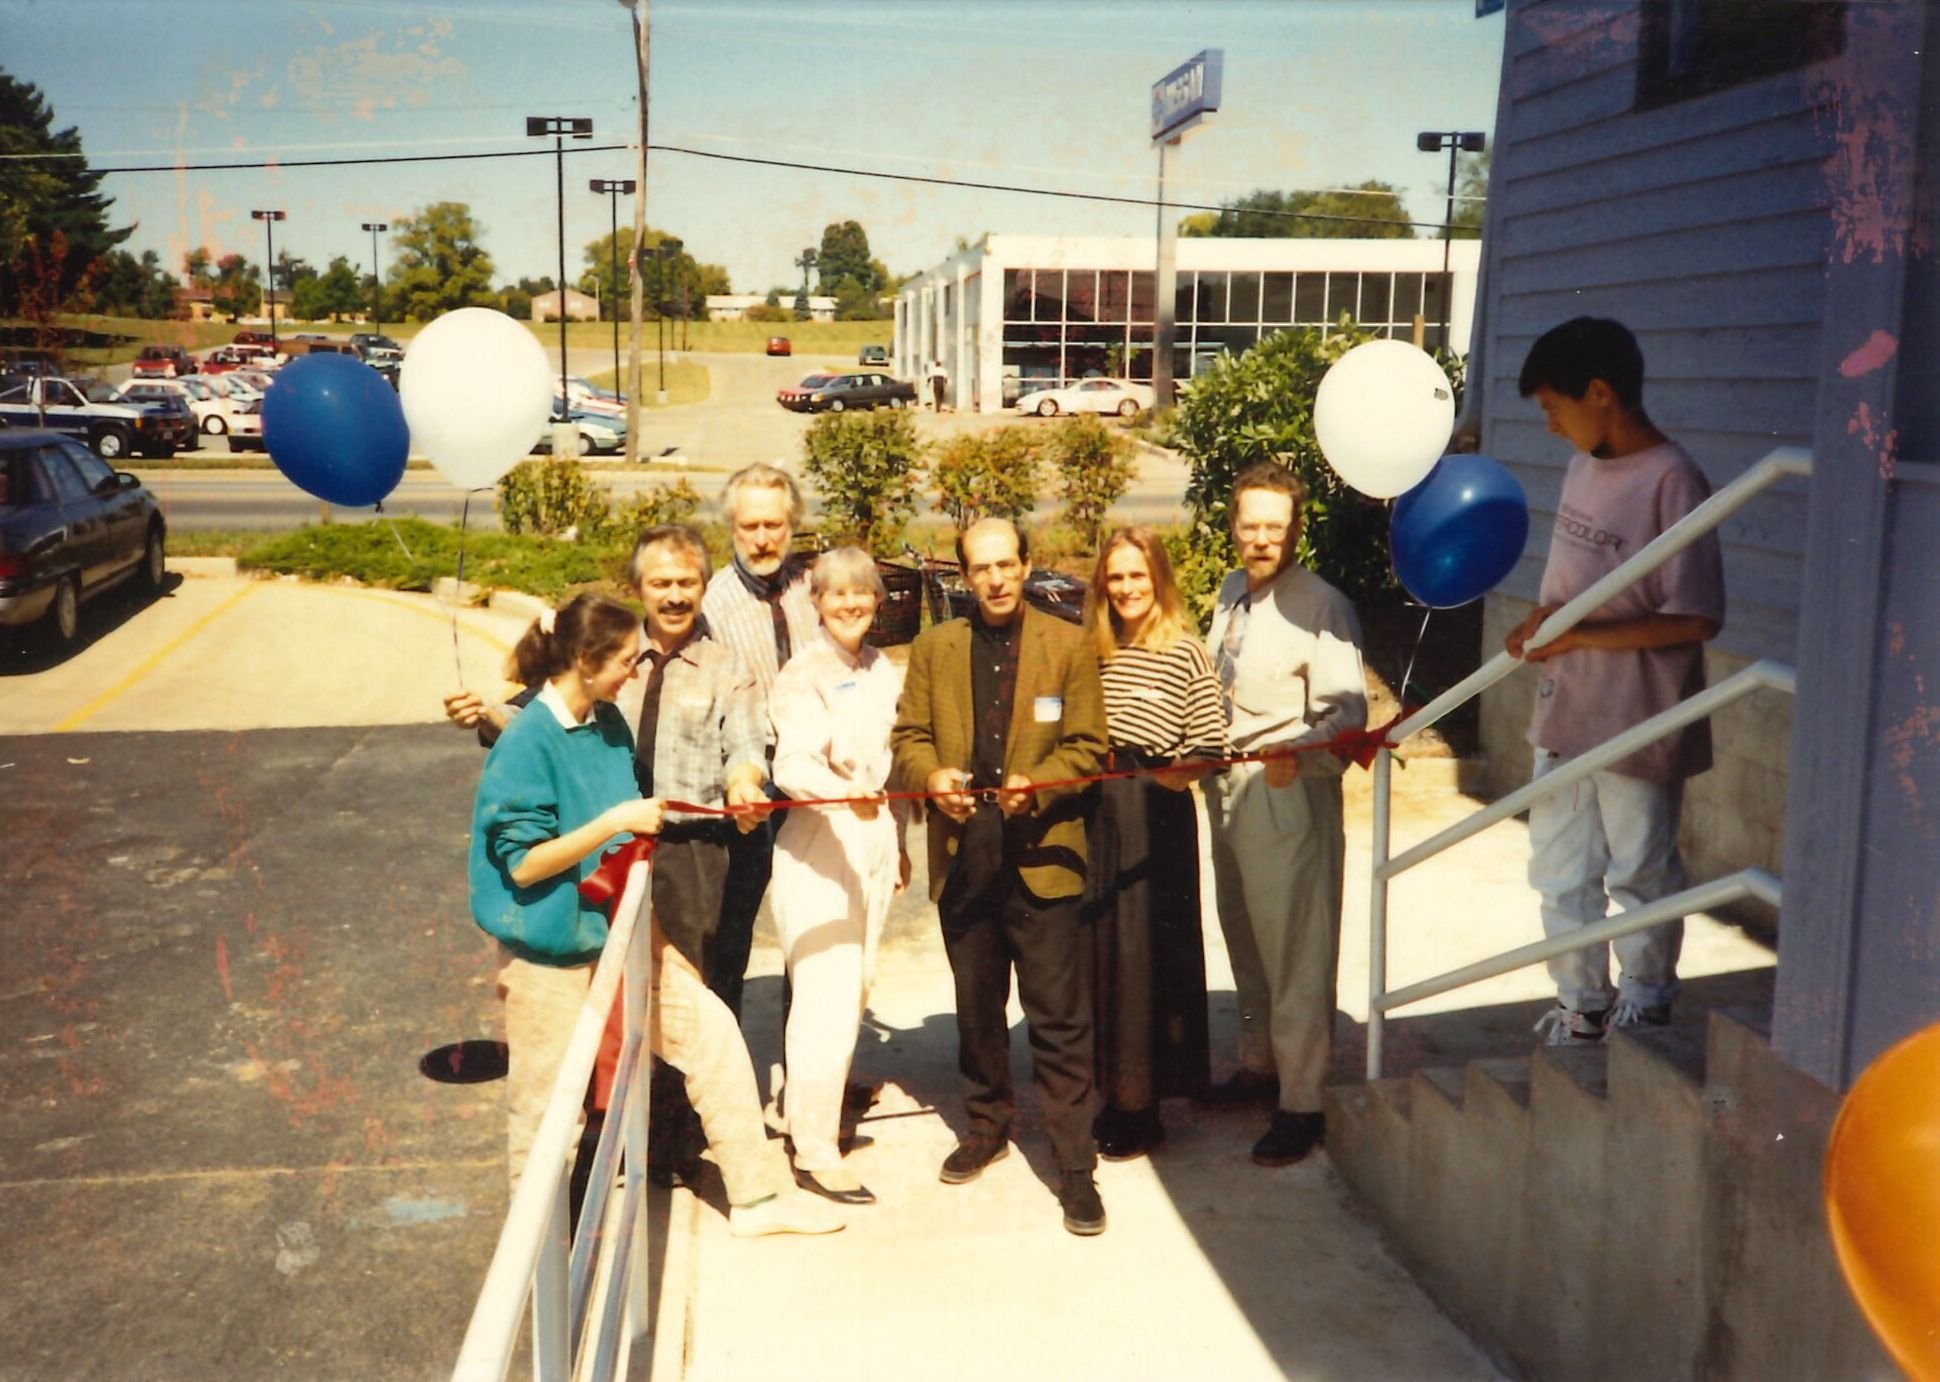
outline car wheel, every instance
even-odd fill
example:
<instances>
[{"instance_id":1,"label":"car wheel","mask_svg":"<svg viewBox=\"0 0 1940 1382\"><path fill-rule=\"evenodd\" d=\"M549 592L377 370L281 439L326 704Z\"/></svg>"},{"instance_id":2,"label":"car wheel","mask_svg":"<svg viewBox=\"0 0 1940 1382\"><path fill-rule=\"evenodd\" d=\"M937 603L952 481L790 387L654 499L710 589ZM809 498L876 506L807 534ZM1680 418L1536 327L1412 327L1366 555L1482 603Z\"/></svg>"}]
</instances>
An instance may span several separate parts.
<instances>
[{"instance_id":1,"label":"car wheel","mask_svg":"<svg viewBox=\"0 0 1940 1382\"><path fill-rule=\"evenodd\" d=\"M207 435L218 436L224 435L227 431L227 424L223 417L218 414L212 414L204 419L201 430Z\"/></svg>"},{"instance_id":2,"label":"car wheel","mask_svg":"<svg viewBox=\"0 0 1940 1382\"><path fill-rule=\"evenodd\" d=\"M1040 401L1036 409L1037 415L1043 417L1052 417L1058 414L1058 405L1054 400L1047 398Z\"/></svg>"},{"instance_id":3,"label":"car wheel","mask_svg":"<svg viewBox=\"0 0 1940 1382\"><path fill-rule=\"evenodd\" d=\"M846 406L843 400L837 399L829 404L829 411L840 413L844 411Z\"/></svg>"},{"instance_id":4,"label":"car wheel","mask_svg":"<svg viewBox=\"0 0 1940 1382\"><path fill-rule=\"evenodd\" d=\"M149 527L139 576L144 587L152 593L160 592L166 575L166 565L164 535L159 522Z\"/></svg>"},{"instance_id":5,"label":"car wheel","mask_svg":"<svg viewBox=\"0 0 1940 1382\"><path fill-rule=\"evenodd\" d=\"M79 588L77 576L70 576L63 579L57 588L53 601L44 619L44 628L48 638L56 648L64 650L73 646L79 634Z\"/></svg>"},{"instance_id":6,"label":"car wheel","mask_svg":"<svg viewBox=\"0 0 1940 1382\"><path fill-rule=\"evenodd\" d=\"M94 449L103 460L114 461L124 458L129 451L129 437L125 430L114 426L106 426L95 433L93 440Z\"/></svg>"},{"instance_id":7,"label":"car wheel","mask_svg":"<svg viewBox=\"0 0 1940 1382\"><path fill-rule=\"evenodd\" d=\"M890 407L895 410L900 410L905 407L905 402L900 396L894 397L890 400Z\"/></svg>"}]
</instances>

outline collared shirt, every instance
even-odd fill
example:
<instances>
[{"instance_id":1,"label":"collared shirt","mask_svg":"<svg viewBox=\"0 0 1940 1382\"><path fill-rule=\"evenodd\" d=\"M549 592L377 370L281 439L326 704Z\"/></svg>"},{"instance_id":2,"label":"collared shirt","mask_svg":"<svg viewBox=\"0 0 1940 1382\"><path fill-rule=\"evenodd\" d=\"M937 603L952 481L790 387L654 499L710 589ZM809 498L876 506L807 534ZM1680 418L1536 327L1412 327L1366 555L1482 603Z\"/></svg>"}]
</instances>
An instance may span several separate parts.
<instances>
[{"instance_id":1,"label":"collared shirt","mask_svg":"<svg viewBox=\"0 0 1940 1382\"><path fill-rule=\"evenodd\" d=\"M532 699L548 708L553 714L562 729L569 730L580 728L586 721L575 717L557 689L549 679L541 685Z\"/></svg>"},{"instance_id":2,"label":"collared shirt","mask_svg":"<svg viewBox=\"0 0 1940 1382\"><path fill-rule=\"evenodd\" d=\"M1216 660L1229 660L1232 670L1226 681L1229 739L1233 753L1248 754L1267 748L1323 742L1346 730L1358 730L1366 725L1366 685L1360 649L1360 629L1351 603L1327 582L1299 564L1291 564L1258 591L1248 593L1244 570L1231 572L1221 586L1206 641ZM1302 758L1302 770L1339 771L1339 761L1328 754L1309 754ZM1236 616L1246 620L1236 648L1226 649L1226 636Z\"/></svg>"},{"instance_id":3,"label":"collared shirt","mask_svg":"<svg viewBox=\"0 0 1940 1382\"><path fill-rule=\"evenodd\" d=\"M654 796L709 807L723 806L727 775L740 766L750 764L766 773L765 703L750 672L727 645L695 634L673 653L661 674L662 688L652 748L652 785ZM638 678L622 694L621 707L637 732L644 689Z\"/></svg>"},{"instance_id":4,"label":"collared shirt","mask_svg":"<svg viewBox=\"0 0 1940 1382\"><path fill-rule=\"evenodd\" d=\"M731 648L753 677L764 707L781 664L777 650L772 606L749 590L731 564L713 573L701 605L712 637ZM809 592L808 563L792 554L784 560L790 576L780 600L793 649L806 648L820 636L820 618Z\"/></svg>"},{"instance_id":5,"label":"collared shirt","mask_svg":"<svg viewBox=\"0 0 1940 1382\"><path fill-rule=\"evenodd\" d=\"M794 656L778 678L771 706L778 746L773 768L776 787L797 798L837 798L875 794L887 788L892 762L890 739L904 673L877 648L865 645L853 656L824 634Z\"/></svg>"},{"instance_id":6,"label":"collared shirt","mask_svg":"<svg viewBox=\"0 0 1940 1382\"><path fill-rule=\"evenodd\" d=\"M1009 724L1014 701L1023 618L1021 609L1008 625L994 626L986 624L979 610L970 616L970 647L972 698L976 721L971 781L980 788L1002 785Z\"/></svg>"}]
</instances>

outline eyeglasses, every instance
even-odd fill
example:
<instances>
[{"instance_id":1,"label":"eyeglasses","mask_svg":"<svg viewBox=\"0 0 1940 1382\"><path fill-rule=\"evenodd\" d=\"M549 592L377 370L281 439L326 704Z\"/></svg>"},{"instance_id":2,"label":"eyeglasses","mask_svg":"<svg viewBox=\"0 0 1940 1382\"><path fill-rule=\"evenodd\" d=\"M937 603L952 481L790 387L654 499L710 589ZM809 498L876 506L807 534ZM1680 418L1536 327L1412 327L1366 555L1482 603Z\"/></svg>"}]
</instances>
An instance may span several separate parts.
<instances>
[{"instance_id":1,"label":"eyeglasses","mask_svg":"<svg viewBox=\"0 0 1940 1382\"><path fill-rule=\"evenodd\" d=\"M1289 533L1291 525L1287 523L1253 523L1235 525L1236 535L1243 540L1254 540L1277 541L1282 539Z\"/></svg>"}]
</instances>

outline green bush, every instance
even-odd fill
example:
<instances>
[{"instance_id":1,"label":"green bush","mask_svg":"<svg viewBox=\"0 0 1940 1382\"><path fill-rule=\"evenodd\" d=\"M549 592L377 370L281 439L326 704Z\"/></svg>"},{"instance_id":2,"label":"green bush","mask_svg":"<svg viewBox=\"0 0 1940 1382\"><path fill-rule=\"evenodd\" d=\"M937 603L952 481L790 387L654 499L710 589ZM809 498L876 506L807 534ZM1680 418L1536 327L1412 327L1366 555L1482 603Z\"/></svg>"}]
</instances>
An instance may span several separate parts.
<instances>
[{"instance_id":1,"label":"green bush","mask_svg":"<svg viewBox=\"0 0 1940 1382\"><path fill-rule=\"evenodd\" d=\"M1193 528L1174 527L1162 531L1161 537L1182 601L1202 633L1209 628L1219 585L1231 567L1230 563L1195 540Z\"/></svg>"},{"instance_id":2,"label":"green bush","mask_svg":"<svg viewBox=\"0 0 1940 1382\"><path fill-rule=\"evenodd\" d=\"M1314 330L1276 332L1242 354L1220 356L1178 405L1171 427L1171 442L1187 459L1191 470L1185 498L1193 512L1191 537L1195 550L1223 570L1235 563L1227 509L1237 474L1258 460L1294 468L1308 491L1297 558L1356 601L1394 586L1387 541L1388 505L1360 494L1342 482L1320 452L1312 427L1313 401L1323 375L1347 350L1377 336L1344 316L1325 340ZM1438 351L1435 358L1451 378L1459 416L1465 379L1462 360Z\"/></svg>"},{"instance_id":3,"label":"green bush","mask_svg":"<svg viewBox=\"0 0 1940 1382\"><path fill-rule=\"evenodd\" d=\"M1062 502L1061 517L1094 551L1101 539L1106 512L1128 489L1133 473L1134 443L1119 429L1113 428L1096 416L1080 415L1055 424L1042 446L1050 465L1059 478Z\"/></svg>"},{"instance_id":4,"label":"green bush","mask_svg":"<svg viewBox=\"0 0 1940 1382\"><path fill-rule=\"evenodd\" d=\"M817 416L804 435L804 472L822 496L830 536L849 539L880 556L893 553L913 510L920 476L921 449L912 412L898 408L861 412L824 413Z\"/></svg>"},{"instance_id":5,"label":"green bush","mask_svg":"<svg viewBox=\"0 0 1940 1382\"><path fill-rule=\"evenodd\" d=\"M933 447L928 458L928 476L939 508L949 515L959 532L985 515L1017 518L1029 514L1036 502L1040 485L1040 444L1037 429L1011 424L982 434L961 434Z\"/></svg>"},{"instance_id":6,"label":"green bush","mask_svg":"<svg viewBox=\"0 0 1940 1382\"><path fill-rule=\"evenodd\" d=\"M645 529L663 524L689 522L701 507L701 496L684 477L670 484L657 484L622 503L610 505L608 512L593 525L589 532L598 540L618 541L629 545Z\"/></svg>"},{"instance_id":7,"label":"green bush","mask_svg":"<svg viewBox=\"0 0 1940 1382\"><path fill-rule=\"evenodd\" d=\"M470 530L461 536L457 528L408 518L310 526L260 540L238 555L238 567L317 580L351 580L379 588L427 591L438 577L456 577L462 549L465 582L488 588L518 589L557 602L587 587L625 595L624 565L631 543L569 543L546 537Z\"/></svg>"},{"instance_id":8,"label":"green bush","mask_svg":"<svg viewBox=\"0 0 1940 1382\"><path fill-rule=\"evenodd\" d=\"M610 505L607 495L577 462L559 458L522 461L497 482L500 522L507 533L557 535L571 528L590 533L607 520Z\"/></svg>"}]
</instances>

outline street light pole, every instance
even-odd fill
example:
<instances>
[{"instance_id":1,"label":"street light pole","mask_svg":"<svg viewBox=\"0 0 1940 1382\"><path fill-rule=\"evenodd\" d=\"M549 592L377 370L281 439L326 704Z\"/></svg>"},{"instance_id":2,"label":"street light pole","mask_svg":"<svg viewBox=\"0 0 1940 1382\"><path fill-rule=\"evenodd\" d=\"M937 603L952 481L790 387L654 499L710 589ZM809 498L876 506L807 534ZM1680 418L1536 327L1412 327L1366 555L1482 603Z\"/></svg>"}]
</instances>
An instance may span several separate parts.
<instances>
[{"instance_id":1,"label":"street light pole","mask_svg":"<svg viewBox=\"0 0 1940 1382\"><path fill-rule=\"evenodd\" d=\"M1417 150L1424 152L1438 152L1445 147L1449 153L1449 172L1442 236L1444 243L1444 258L1441 282L1441 346L1444 352L1451 352L1450 329L1453 290L1450 267L1450 255L1452 235L1453 200L1455 192L1458 152L1481 153L1486 147L1486 135L1479 131L1425 131L1417 134Z\"/></svg>"},{"instance_id":2,"label":"street light pole","mask_svg":"<svg viewBox=\"0 0 1940 1382\"><path fill-rule=\"evenodd\" d=\"M269 318L272 352L276 354L278 347L274 293L275 289L275 264L273 244L273 223L287 219L283 210L258 210L251 211L251 218L265 223L267 251L267 264L266 275L269 288Z\"/></svg>"},{"instance_id":3,"label":"street light pole","mask_svg":"<svg viewBox=\"0 0 1940 1382\"><path fill-rule=\"evenodd\" d=\"M555 141L557 226L558 230L558 265L557 292L560 360L560 413L554 422L570 422L568 386L566 285L565 276L565 213L563 155L564 138L591 139L594 124L590 117L554 117L526 117L526 133L528 137L553 137Z\"/></svg>"},{"instance_id":4,"label":"street light pole","mask_svg":"<svg viewBox=\"0 0 1940 1382\"><path fill-rule=\"evenodd\" d=\"M611 234L609 244L609 283L617 283L617 203L619 195L630 195L636 191L637 183L634 179L615 180L603 179L591 179L588 186L592 192L609 195ZM617 294L613 294L613 356L616 392L620 389L619 358L619 322Z\"/></svg>"},{"instance_id":5,"label":"street light pole","mask_svg":"<svg viewBox=\"0 0 1940 1382\"><path fill-rule=\"evenodd\" d=\"M656 247L655 254L659 269L657 274L658 288L657 316L661 326L659 361L659 378L657 403L664 406L668 400L665 378L665 314L667 302L667 274L669 265L677 266L677 258L683 248L683 242L675 237L665 235Z\"/></svg>"},{"instance_id":6,"label":"street light pole","mask_svg":"<svg viewBox=\"0 0 1940 1382\"><path fill-rule=\"evenodd\" d=\"M373 276L372 329L374 333L381 330L381 272L379 263L377 235L381 232L388 232L389 223L373 222L362 223L362 229L371 233L372 242Z\"/></svg>"}]
</instances>

